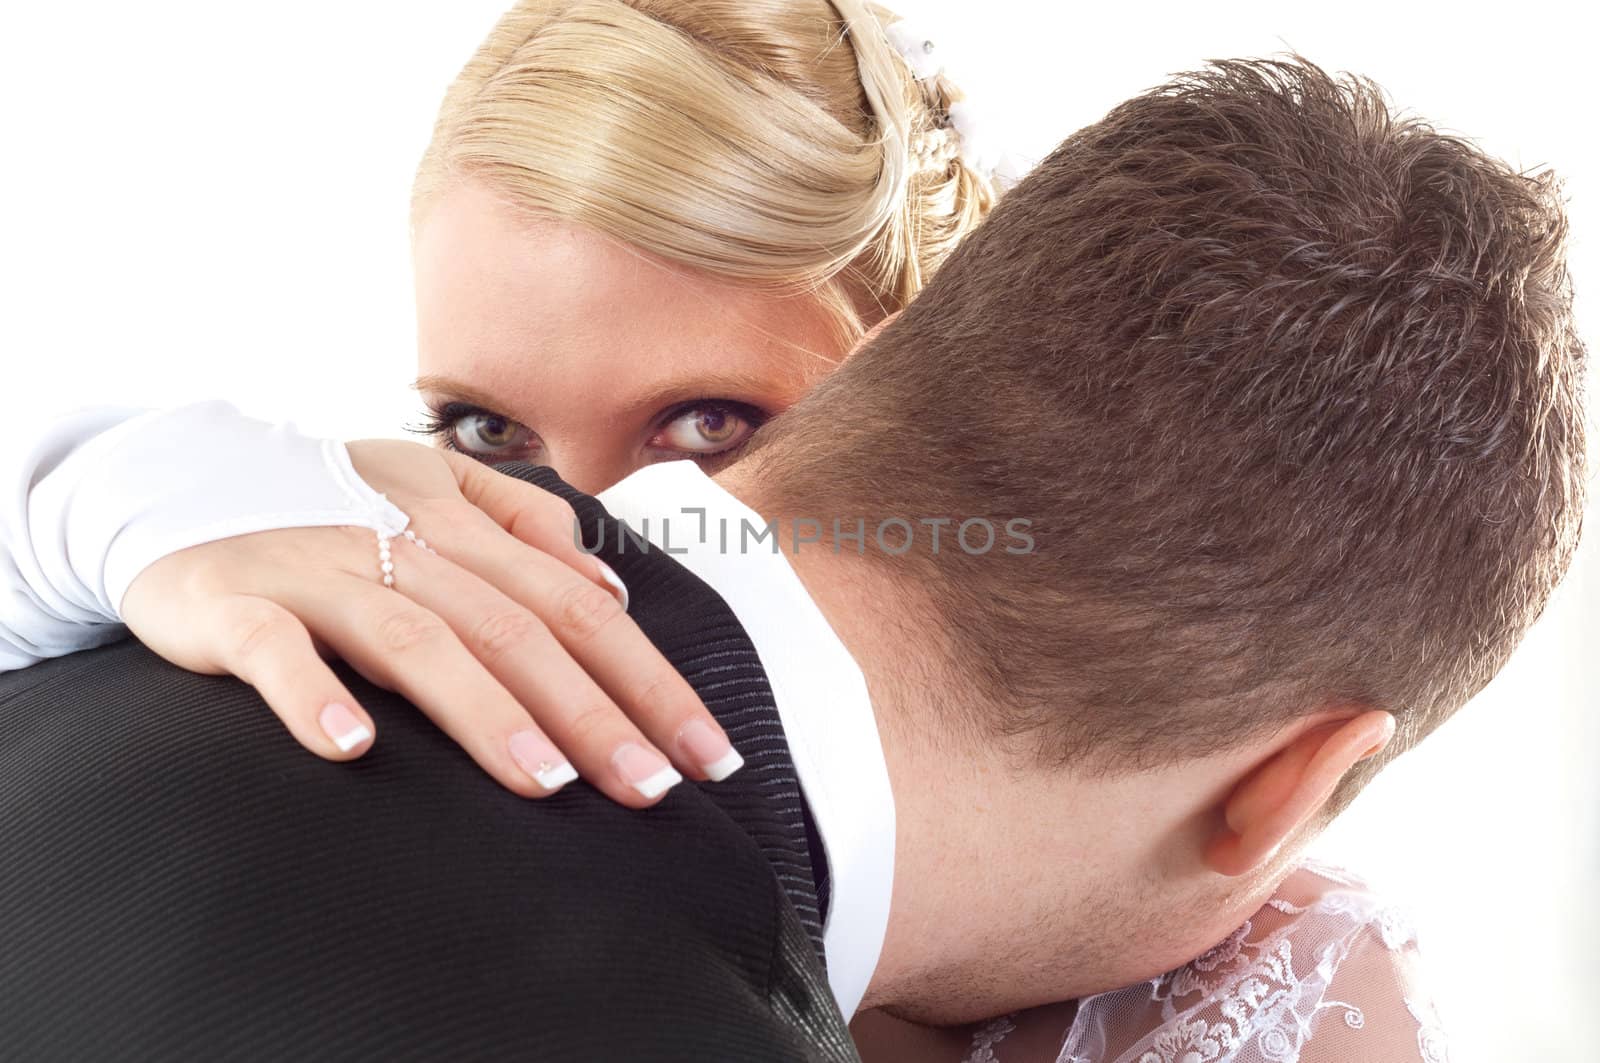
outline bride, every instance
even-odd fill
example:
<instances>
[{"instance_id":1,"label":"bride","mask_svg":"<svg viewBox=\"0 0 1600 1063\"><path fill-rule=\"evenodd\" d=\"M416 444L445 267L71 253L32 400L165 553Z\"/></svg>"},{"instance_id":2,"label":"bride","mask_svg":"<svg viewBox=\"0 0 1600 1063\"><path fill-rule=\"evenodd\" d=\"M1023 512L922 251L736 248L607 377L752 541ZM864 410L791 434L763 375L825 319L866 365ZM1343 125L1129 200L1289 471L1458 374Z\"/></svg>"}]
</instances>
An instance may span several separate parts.
<instances>
[{"instance_id":1,"label":"bride","mask_svg":"<svg viewBox=\"0 0 1600 1063\"><path fill-rule=\"evenodd\" d=\"M378 730L318 654L333 653L412 700L504 786L534 798L582 777L621 803L643 808L682 778L723 778L741 763L716 722L625 616L627 588L573 544L565 506L487 468L505 460L547 464L590 494L655 461L724 462L914 296L959 240L981 222L1010 176L941 66L937 46L883 9L854 0L522 0L502 18L447 93L413 190L421 398L435 449L384 440L341 444L254 422L219 402L154 412L92 410L64 417L5 460L7 504L0 512L0 668L16 668L132 633L178 666L244 678L310 752L339 761L364 754ZM1325 868L1293 874L1258 920L1180 970L1122 992L1035 1009L972 1029L930 1030L867 1013L853 1027L867 1060L1346 1059L1376 1049L1385 1058L1427 1058L1433 1020L1408 984L1412 937L1361 885ZM1321 1022L1301 1055L1277 1054L1266 1023L1232 1045L1203 1048L1206 1024L1289 937L1333 957L1296 986ZM452 526L451 555L432 581L395 577L391 551L430 549L406 524L425 512ZM408 600L412 625L442 624L456 634L421 663L382 651L396 592ZM533 667L511 678L493 652L511 639ZM486 614L525 618L486 638L468 619Z\"/></svg>"}]
</instances>

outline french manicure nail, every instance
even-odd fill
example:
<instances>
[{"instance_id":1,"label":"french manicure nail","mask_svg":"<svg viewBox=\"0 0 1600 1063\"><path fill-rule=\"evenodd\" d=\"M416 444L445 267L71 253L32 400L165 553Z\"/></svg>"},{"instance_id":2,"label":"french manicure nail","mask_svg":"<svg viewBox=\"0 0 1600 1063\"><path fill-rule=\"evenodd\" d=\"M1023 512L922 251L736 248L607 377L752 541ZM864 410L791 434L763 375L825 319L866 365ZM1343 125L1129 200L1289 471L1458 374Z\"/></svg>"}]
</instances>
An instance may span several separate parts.
<instances>
[{"instance_id":1,"label":"french manicure nail","mask_svg":"<svg viewBox=\"0 0 1600 1063\"><path fill-rule=\"evenodd\" d=\"M345 705L335 702L325 706L319 715L319 722L323 730L335 743L341 752L348 752L373 736L371 729L364 723Z\"/></svg>"},{"instance_id":2,"label":"french manicure nail","mask_svg":"<svg viewBox=\"0 0 1600 1063\"><path fill-rule=\"evenodd\" d=\"M696 719L684 725L678 735L678 742L683 755L688 759L699 764L712 781L722 781L743 766L744 761L724 733L704 720Z\"/></svg>"},{"instance_id":3,"label":"french manicure nail","mask_svg":"<svg viewBox=\"0 0 1600 1063\"><path fill-rule=\"evenodd\" d=\"M649 750L638 744L630 742L619 747L613 755L612 762L622 780L648 799L653 799L683 780L682 776L659 754Z\"/></svg>"},{"instance_id":4,"label":"french manicure nail","mask_svg":"<svg viewBox=\"0 0 1600 1063\"><path fill-rule=\"evenodd\" d=\"M629 608L629 593L624 583L610 566L597 558L596 563L601 578L607 583L625 611Z\"/></svg>"},{"instance_id":5,"label":"french manicure nail","mask_svg":"<svg viewBox=\"0 0 1600 1063\"><path fill-rule=\"evenodd\" d=\"M579 775L569 762L552 743L534 731L524 730L513 734L507 742L512 756L519 766L543 788L553 791L576 779Z\"/></svg>"}]
</instances>

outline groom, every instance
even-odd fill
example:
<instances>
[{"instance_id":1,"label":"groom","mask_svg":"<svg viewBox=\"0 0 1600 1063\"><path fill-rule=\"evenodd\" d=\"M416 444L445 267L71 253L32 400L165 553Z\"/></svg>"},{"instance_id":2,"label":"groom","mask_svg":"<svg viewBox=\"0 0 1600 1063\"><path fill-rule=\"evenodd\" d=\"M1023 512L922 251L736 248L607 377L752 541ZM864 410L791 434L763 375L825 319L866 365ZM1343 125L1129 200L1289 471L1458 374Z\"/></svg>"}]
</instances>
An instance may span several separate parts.
<instances>
[{"instance_id":1,"label":"groom","mask_svg":"<svg viewBox=\"0 0 1600 1063\"><path fill-rule=\"evenodd\" d=\"M1375 91L1297 63L1224 63L1136 98L1071 138L1003 201L915 303L713 480L683 463L647 468L592 501L528 466L506 470L563 493L633 593L635 618L729 729L751 766L721 785L683 786L644 814L617 808L582 786L533 804L498 789L417 715L349 676L355 695L384 716L385 743L353 766L305 758L239 683L181 673L127 644L0 677L0 1045L25 1055L675 1059L848 1059L839 1013L875 1006L921 1022L954 1023L1121 986L1167 971L1217 942L1261 905L1311 839L1384 764L1428 734L1498 671L1566 569L1583 507L1582 349L1572 330L1557 192L1423 126L1391 117ZM654 549L613 533L618 517L647 532Z\"/></svg>"}]
</instances>

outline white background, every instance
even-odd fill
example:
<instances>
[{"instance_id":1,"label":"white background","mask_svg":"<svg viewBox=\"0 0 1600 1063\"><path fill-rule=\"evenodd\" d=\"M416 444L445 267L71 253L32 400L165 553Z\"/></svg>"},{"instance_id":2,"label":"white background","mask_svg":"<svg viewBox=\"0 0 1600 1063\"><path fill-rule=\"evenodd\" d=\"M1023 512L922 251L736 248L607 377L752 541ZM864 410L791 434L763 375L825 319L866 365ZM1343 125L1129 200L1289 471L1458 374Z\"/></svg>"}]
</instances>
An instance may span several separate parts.
<instances>
[{"instance_id":1,"label":"white background","mask_svg":"<svg viewBox=\"0 0 1600 1063\"><path fill-rule=\"evenodd\" d=\"M443 88L500 12L502 0L285 0L264 4L82 2L7 4L0 29L0 384L13 414L100 400L160 404L216 395L340 438L393 434L416 413L408 392L413 342L406 219L409 182ZM1414 908L1459 1062L1590 1058L1600 930L1590 902L1600 891L1600 800L1592 764L1599 751L1600 521L1591 518L1591 536L1567 585L1508 670L1452 723L1386 773L1328 835L1323 848ZM968 90L1007 124L1021 153L1033 158L1119 101L1205 59L1298 51L1324 66L1373 76L1399 103L1527 168L1550 164L1568 178L1581 322L1594 338L1600 182L1591 125L1596 95L1572 6L1533 0L1477 18L1466 5L1170 3L1107 5L919 0L904 5L957 60Z\"/></svg>"}]
</instances>

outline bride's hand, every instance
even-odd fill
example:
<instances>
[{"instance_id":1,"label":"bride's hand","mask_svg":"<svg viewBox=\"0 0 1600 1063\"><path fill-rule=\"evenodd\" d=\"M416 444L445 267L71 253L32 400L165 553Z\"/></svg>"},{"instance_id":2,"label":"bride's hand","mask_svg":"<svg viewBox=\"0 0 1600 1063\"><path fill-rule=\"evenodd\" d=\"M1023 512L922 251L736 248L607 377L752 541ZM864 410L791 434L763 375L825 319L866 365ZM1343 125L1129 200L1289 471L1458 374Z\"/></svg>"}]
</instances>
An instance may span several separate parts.
<instances>
[{"instance_id":1,"label":"bride's hand","mask_svg":"<svg viewBox=\"0 0 1600 1063\"><path fill-rule=\"evenodd\" d=\"M133 581L121 605L131 632L162 657L194 672L235 675L256 688L302 746L332 761L357 758L372 746L377 727L318 653L329 650L378 686L397 691L419 707L493 777L518 794L542 797L572 778L572 770L617 801L636 808L651 804L678 778L667 759L692 778L723 777L740 764L723 731L693 691L630 619L610 587L609 569L574 543L572 508L564 500L464 457L406 442L375 440L349 444L351 460L365 482L405 512L426 550L402 536L390 540L396 582L391 590L380 582L376 533L361 527L300 527L238 536L182 550L151 564Z\"/></svg>"}]
</instances>

